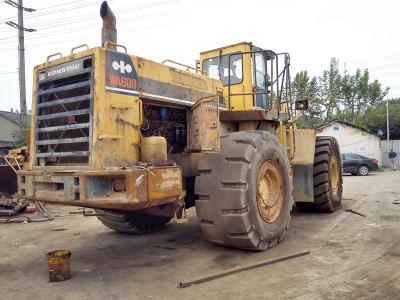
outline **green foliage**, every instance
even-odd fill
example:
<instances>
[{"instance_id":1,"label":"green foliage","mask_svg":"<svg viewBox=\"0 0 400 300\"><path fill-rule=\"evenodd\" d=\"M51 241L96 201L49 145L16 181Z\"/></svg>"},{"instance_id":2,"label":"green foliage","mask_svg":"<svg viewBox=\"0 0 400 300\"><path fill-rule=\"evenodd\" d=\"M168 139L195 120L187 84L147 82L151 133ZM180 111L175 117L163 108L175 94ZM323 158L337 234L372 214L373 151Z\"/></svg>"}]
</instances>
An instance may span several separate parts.
<instances>
[{"instance_id":1,"label":"green foliage","mask_svg":"<svg viewBox=\"0 0 400 300\"><path fill-rule=\"evenodd\" d=\"M23 124L22 128L19 129L12 132L13 143L12 148L19 148L27 145L27 142L25 136L25 130L30 128L29 124Z\"/></svg>"},{"instance_id":2,"label":"green foliage","mask_svg":"<svg viewBox=\"0 0 400 300\"><path fill-rule=\"evenodd\" d=\"M388 92L388 88L383 90L381 84L376 80L370 81L369 71L367 69L362 72L359 68L354 74L347 74L341 75L335 67L331 66L329 70L325 70L321 76L311 78L305 70L297 73L292 83L292 94L295 100L309 100L310 105L309 109L299 118L298 127L316 127L327 123L335 119L340 120L363 126L363 118L367 111L380 104Z\"/></svg>"},{"instance_id":3,"label":"green foliage","mask_svg":"<svg viewBox=\"0 0 400 300\"><path fill-rule=\"evenodd\" d=\"M365 113L358 121L359 125L365 127L370 131L377 134L380 129L383 132L382 139L386 139L387 130L387 126L386 122L387 118L387 113L386 100L385 102L380 103L374 107L370 107ZM389 102L389 127L390 139L400 139L400 99L390 99Z\"/></svg>"}]
</instances>

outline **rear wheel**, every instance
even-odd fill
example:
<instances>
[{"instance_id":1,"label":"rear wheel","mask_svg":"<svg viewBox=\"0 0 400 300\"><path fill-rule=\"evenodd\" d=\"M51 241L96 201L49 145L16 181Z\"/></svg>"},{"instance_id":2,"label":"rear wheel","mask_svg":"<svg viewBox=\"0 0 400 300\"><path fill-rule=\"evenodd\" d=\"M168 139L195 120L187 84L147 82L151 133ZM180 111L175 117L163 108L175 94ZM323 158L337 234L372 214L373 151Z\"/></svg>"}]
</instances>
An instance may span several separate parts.
<instances>
[{"instance_id":1,"label":"rear wheel","mask_svg":"<svg viewBox=\"0 0 400 300\"><path fill-rule=\"evenodd\" d=\"M290 222L290 212L293 204L292 195L292 186L289 163L284 149L275 136L269 133L260 131L253 131L249 132L237 132L221 137L221 153L205 154L200 161L199 166L200 175L196 179L195 191L198 196L196 203L196 209L202 231L208 240L220 245L251 250L264 250L278 243L283 239Z\"/></svg>"},{"instance_id":2,"label":"rear wheel","mask_svg":"<svg viewBox=\"0 0 400 300\"><path fill-rule=\"evenodd\" d=\"M124 233L143 234L154 232L159 230L163 228L165 224L169 222L171 218L149 215L138 212L126 212L111 210L96 210L97 213L102 214L96 217L107 227L113 230Z\"/></svg>"},{"instance_id":3,"label":"rear wheel","mask_svg":"<svg viewBox=\"0 0 400 300\"><path fill-rule=\"evenodd\" d=\"M297 202L296 205L300 210L314 210L324 212L332 212L341 207L342 191L342 174L340 154L339 147L336 139L332 137L318 136L316 140L313 173L314 202Z\"/></svg>"},{"instance_id":4,"label":"rear wheel","mask_svg":"<svg viewBox=\"0 0 400 300\"><path fill-rule=\"evenodd\" d=\"M357 174L361 176L365 176L369 174L369 170L368 166L363 165L359 167Z\"/></svg>"}]
</instances>

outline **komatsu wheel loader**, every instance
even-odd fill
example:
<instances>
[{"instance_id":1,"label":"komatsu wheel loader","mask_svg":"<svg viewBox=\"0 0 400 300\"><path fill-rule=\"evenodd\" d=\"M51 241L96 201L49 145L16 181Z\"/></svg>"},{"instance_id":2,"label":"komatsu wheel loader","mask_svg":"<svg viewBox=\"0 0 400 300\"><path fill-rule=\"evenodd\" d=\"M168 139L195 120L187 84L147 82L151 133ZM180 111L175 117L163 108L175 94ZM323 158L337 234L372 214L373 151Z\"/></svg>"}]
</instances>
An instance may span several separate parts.
<instances>
[{"instance_id":1,"label":"komatsu wheel loader","mask_svg":"<svg viewBox=\"0 0 400 300\"><path fill-rule=\"evenodd\" d=\"M116 18L107 4L103 2L100 11L103 22L101 47L90 48L84 45L73 48L69 55L53 54L45 62L34 68L31 133L31 142L29 146L29 161L18 174L18 197L43 202L94 208L98 213L98 217L105 226L120 232L151 232L160 228L175 216L180 216L183 208L195 207L202 231L207 239L220 245L253 250L264 250L281 241L289 227L291 211L295 201L298 208L332 212L341 206L342 178L339 148L336 138L317 136L315 129L298 129L295 124L299 113L308 107L306 100L292 102L290 95L289 55L257 47L250 43L244 42L203 52L194 68L170 61L159 63L128 54L125 47L117 43Z\"/></svg>"}]
</instances>

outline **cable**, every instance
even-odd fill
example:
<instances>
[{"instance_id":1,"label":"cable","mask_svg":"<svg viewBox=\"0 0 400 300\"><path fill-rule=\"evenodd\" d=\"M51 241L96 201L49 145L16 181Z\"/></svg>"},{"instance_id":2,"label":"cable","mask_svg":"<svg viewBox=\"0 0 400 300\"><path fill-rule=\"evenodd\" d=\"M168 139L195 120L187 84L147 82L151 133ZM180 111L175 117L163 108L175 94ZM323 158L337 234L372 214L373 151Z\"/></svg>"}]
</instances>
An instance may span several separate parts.
<instances>
[{"instance_id":1,"label":"cable","mask_svg":"<svg viewBox=\"0 0 400 300\"><path fill-rule=\"evenodd\" d=\"M40 34L33 33L31 37L25 38L25 40L33 40L40 39L44 37L57 36L61 34L62 33L67 33L72 31L76 29L80 31L92 30L93 28L89 26L85 26L83 29L81 25L76 27L72 27L65 30L59 30L47 32L44 32ZM157 14L149 14L142 17L144 18L137 18L131 19L133 18L121 19L127 21L119 23L120 25L124 25L129 23L146 20L150 19L155 18L161 15L165 15L166 11L164 11ZM14 43L13 41L9 41L9 42L2 43L3 45L7 44Z\"/></svg>"},{"instance_id":2,"label":"cable","mask_svg":"<svg viewBox=\"0 0 400 300\"><path fill-rule=\"evenodd\" d=\"M113 9L114 13L119 15L132 12L133 10L136 11L154 7L166 5L182 1L180 0L169 0L167 1L154 1L150 3L148 3L144 5L131 5L119 7L117 7ZM57 22L61 20L65 20L73 23L76 21L80 23L80 22L84 22L89 20L98 19L98 16L93 14L94 13L87 13L75 16L72 19L71 17L57 18ZM38 27L38 26L42 26L43 24L53 26L54 22L55 21L45 21L44 23L42 22L30 24L30 25ZM86 20L81 20L84 18ZM90 18L85 18L85 17L89 17Z\"/></svg>"},{"instance_id":3,"label":"cable","mask_svg":"<svg viewBox=\"0 0 400 300\"><path fill-rule=\"evenodd\" d=\"M158 13L160 14L148 14L144 16L140 19L134 19L131 21L141 20L139 21L148 19L153 18L159 15L166 14L163 12ZM44 37L49 37L53 35L51 31L47 33L43 33L43 35L38 36L34 36L30 38L26 38L26 40L31 40L40 39ZM69 32L73 29L81 29L81 26L78 27L70 28L67 30L54 32L54 35L58 35L61 33L65 32ZM15 50L15 48L9 48L1 49L0 47L0 52L4 52L8 51ZM157 6L167 3L171 3L171 1L166 1L168 2L157 3ZM129 20L131 20L133 18L127 18L122 20L128 20L128 21L129 22L121 23L122 24L130 23ZM142 7L140 8L142 9L154 6L155 4L150 6ZM139 28L140 29L144 29L153 28L153 26L149 27ZM4 44L12 44L15 42L4 42L6 43L1 43ZM132 31L133 30L129 30L127 31L120 31L120 33ZM88 27L84 29L82 30L89 30L92 28ZM36 45L31 45L28 47L33 47L38 46ZM121 13L127 13L131 11L129 11L125 11ZM172 2L177 2L181 0L176 0ZM83 36L86 37L92 37L92 35L88 36ZM137 31L134 28L133 31ZM40 44L38 45L43 45L44 44ZM159 26L154 26L157 27Z\"/></svg>"},{"instance_id":4,"label":"cable","mask_svg":"<svg viewBox=\"0 0 400 300\"><path fill-rule=\"evenodd\" d=\"M82 0L75 0L77 1L68 2L70 3L65 3L54 5L49 6L45 7L39 8L36 10L43 11L41 10L46 10L46 9L60 6L69 5L73 3L80 2L84 1Z\"/></svg>"},{"instance_id":5,"label":"cable","mask_svg":"<svg viewBox=\"0 0 400 300\"><path fill-rule=\"evenodd\" d=\"M141 30L145 30L163 26L167 26L173 24L177 24L181 22L180 21L174 22L159 24L152 26L137 28L129 30L123 31L118 32L122 34L129 32L137 31ZM79 39L90 38L94 36L92 35L86 35L88 36L75 37L74 39L58 41L53 41L51 44L53 45L65 43L65 42L76 41ZM39 44L36 44L28 45L27 48L33 48L41 46L48 45L49 43L44 43ZM15 47L11 48L3 49L0 49L0 53L9 51L14 50L15 52Z\"/></svg>"},{"instance_id":6,"label":"cable","mask_svg":"<svg viewBox=\"0 0 400 300\"><path fill-rule=\"evenodd\" d=\"M41 17L46 15L60 13L64 13L67 11L69 11L83 8L88 7L95 5L98 5L98 1L97 1L84 5L77 6L66 8L68 9L63 9L46 12L45 12L41 14L36 14L28 16L24 19L31 19ZM116 0L107 0L110 2Z\"/></svg>"},{"instance_id":7,"label":"cable","mask_svg":"<svg viewBox=\"0 0 400 300\"><path fill-rule=\"evenodd\" d=\"M36 13L33 15L26 16L24 19L30 19L39 17L45 15L51 14L68 11L82 8L87 7L94 5L98 5L98 1L93 1L95 2L90 2L85 4L85 5L74 6L62 9L55 10L47 12L41 13ZM72 2L63 4L59 4L58 6L63 5L67 5L74 3L79 2L81 1L74 1ZM4 19L0 19L0 21L5 21L13 18L2 18ZM111 2L116 0L107 0L110 2ZM41 10L39 9L38 9L39 11Z\"/></svg>"},{"instance_id":8,"label":"cable","mask_svg":"<svg viewBox=\"0 0 400 300\"><path fill-rule=\"evenodd\" d=\"M70 24L77 23L81 24L88 21L96 20L99 18L92 13L88 13L90 14L85 14L77 16L71 19L70 17L62 18L57 19L58 22L53 22L53 21L42 23L38 23L28 24L32 27L44 26L47 24L51 25L50 28L57 27L64 25ZM115 9L115 11L118 15L128 13L130 13L132 9L136 11L159 6L178 2L182 0L174 0L172 1L155 2L148 5L140 6L127 6ZM85 18L85 20L81 19L87 16L91 18ZM8 32L8 30L0 31L1 32ZM119 13L119 9L124 10ZM127 19L122 19L125 20Z\"/></svg>"},{"instance_id":9,"label":"cable","mask_svg":"<svg viewBox=\"0 0 400 300\"><path fill-rule=\"evenodd\" d=\"M16 35L12 35L14 36L10 36L5 38L0 38L0 40L4 40L8 39L15 38L18 36Z\"/></svg>"}]
</instances>

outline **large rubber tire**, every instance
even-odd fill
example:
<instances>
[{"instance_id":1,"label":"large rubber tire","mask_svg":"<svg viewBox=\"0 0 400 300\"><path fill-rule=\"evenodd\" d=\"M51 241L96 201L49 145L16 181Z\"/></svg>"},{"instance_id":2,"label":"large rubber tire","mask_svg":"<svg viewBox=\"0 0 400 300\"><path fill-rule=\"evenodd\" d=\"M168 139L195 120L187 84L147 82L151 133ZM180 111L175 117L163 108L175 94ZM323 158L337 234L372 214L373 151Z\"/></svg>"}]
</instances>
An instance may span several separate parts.
<instances>
[{"instance_id":1,"label":"large rubber tire","mask_svg":"<svg viewBox=\"0 0 400 300\"><path fill-rule=\"evenodd\" d=\"M259 131L251 131L247 132L236 132L221 137L221 153L205 154L200 160L198 169L200 174L196 179L195 191L199 198L196 202L196 209L202 231L208 240L217 244L230 247L253 250L264 250L280 242L283 238L289 226L291 216L290 215L293 204L292 189L292 180L290 174L290 168L286 152L275 136L267 132ZM272 161L281 175L282 185L278 194L283 198L280 212L275 221L269 223L263 219L259 211L257 203L257 179L260 168L266 161Z\"/></svg>"},{"instance_id":2,"label":"large rubber tire","mask_svg":"<svg viewBox=\"0 0 400 300\"><path fill-rule=\"evenodd\" d=\"M150 233L161 230L165 225L165 224L169 222L171 218L149 215L138 212L124 212L112 210L95 210L99 214L97 217L105 226L111 229L122 233L143 234Z\"/></svg>"},{"instance_id":3,"label":"large rubber tire","mask_svg":"<svg viewBox=\"0 0 400 300\"><path fill-rule=\"evenodd\" d=\"M300 210L307 211L333 212L340 208L341 208L342 190L342 182L343 184L342 176L341 159L339 147L337 141L334 137L318 136L316 140L314 160L313 171L314 203L297 202L296 205ZM338 181L335 188L332 189L331 162L334 158L337 163L337 167Z\"/></svg>"}]
</instances>

